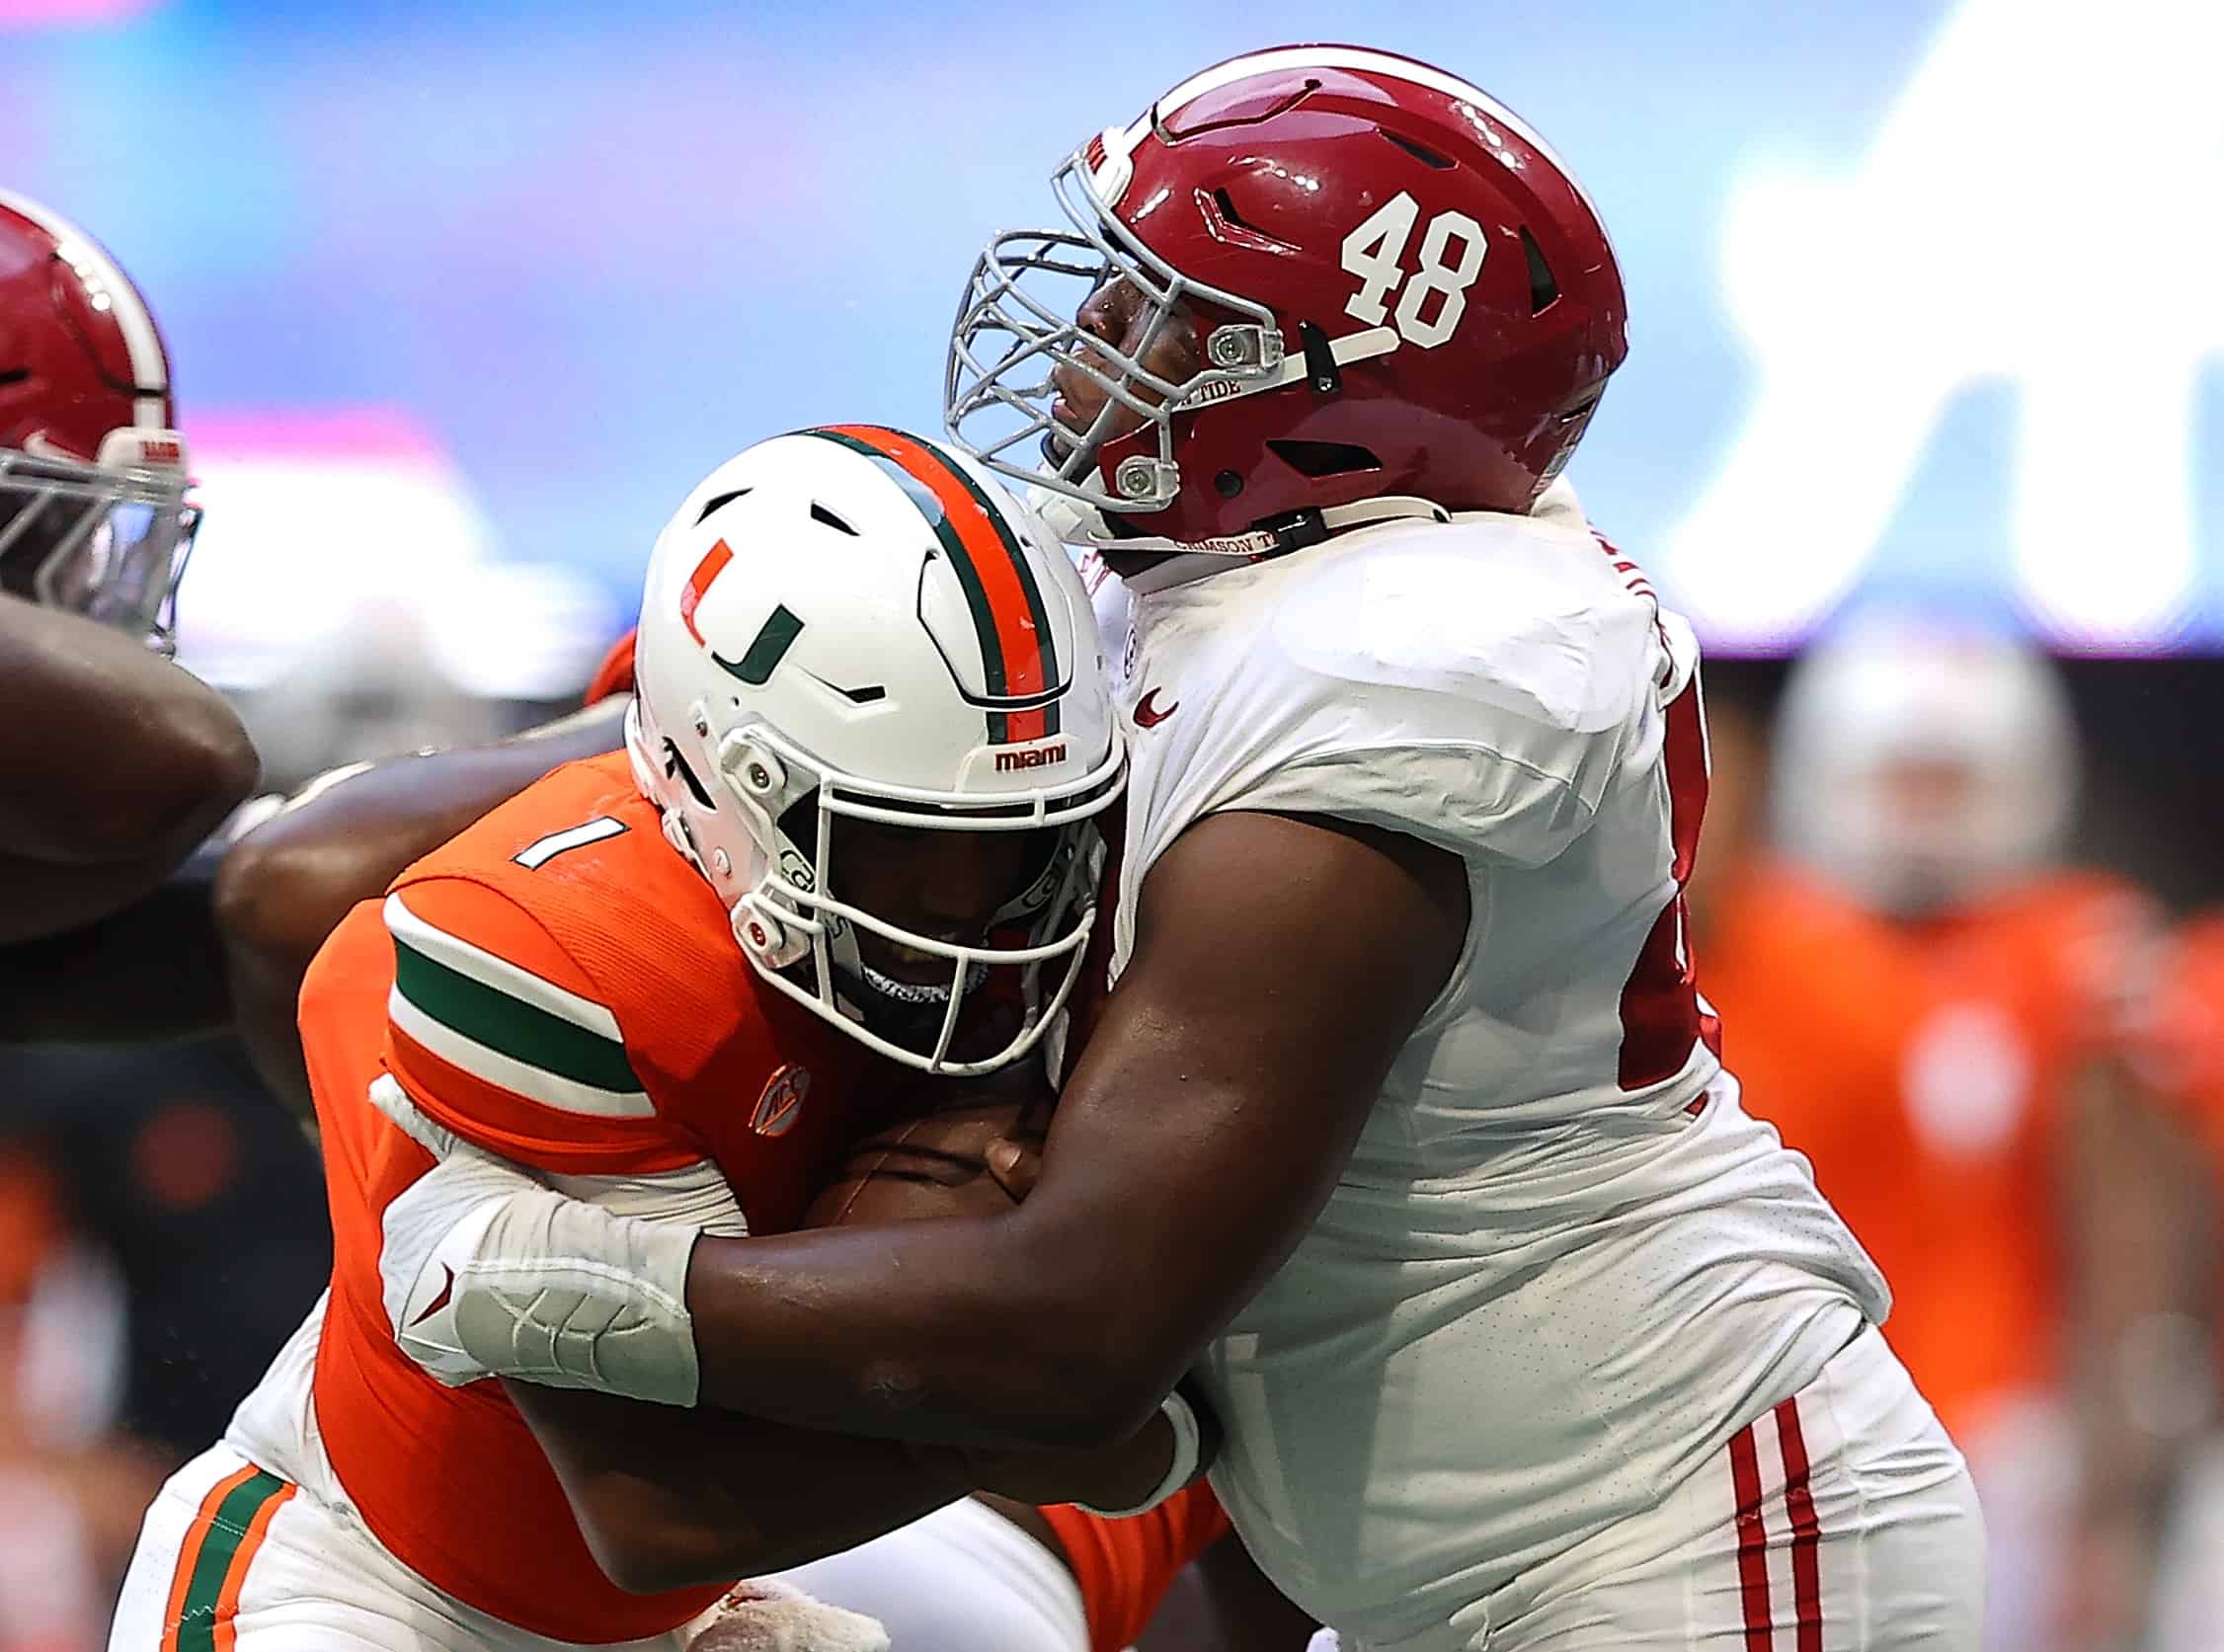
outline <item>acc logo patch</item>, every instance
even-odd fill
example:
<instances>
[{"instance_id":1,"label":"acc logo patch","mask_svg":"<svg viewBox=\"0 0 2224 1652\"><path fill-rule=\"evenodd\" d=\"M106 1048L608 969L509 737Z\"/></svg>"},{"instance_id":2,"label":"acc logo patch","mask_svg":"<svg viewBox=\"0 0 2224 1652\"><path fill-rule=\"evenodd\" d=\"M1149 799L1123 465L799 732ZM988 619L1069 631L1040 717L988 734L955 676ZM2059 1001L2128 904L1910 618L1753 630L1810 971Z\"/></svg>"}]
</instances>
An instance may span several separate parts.
<instances>
[{"instance_id":1,"label":"acc logo patch","mask_svg":"<svg viewBox=\"0 0 2224 1652\"><path fill-rule=\"evenodd\" d=\"M777 1138L787 1133L797 1121L812 1083L812 1073L799 1063L791 1062L779 1068L770 1078L756 1105L751 1121L751 1129L762 1137Z\"/></svg>"},{"instance_id":2,"label":"acc logo patch","mask_svg":"<svg viewBox=\"0 0 2224 1652\"><path fill-rule=\"evenodd\" d=\"M815 874L809 862L794 848L786 848L781 851L778 862L780 871L785 880L798 889L807 893L814 892L816 885Z\"/></svg>"}]
</instances>

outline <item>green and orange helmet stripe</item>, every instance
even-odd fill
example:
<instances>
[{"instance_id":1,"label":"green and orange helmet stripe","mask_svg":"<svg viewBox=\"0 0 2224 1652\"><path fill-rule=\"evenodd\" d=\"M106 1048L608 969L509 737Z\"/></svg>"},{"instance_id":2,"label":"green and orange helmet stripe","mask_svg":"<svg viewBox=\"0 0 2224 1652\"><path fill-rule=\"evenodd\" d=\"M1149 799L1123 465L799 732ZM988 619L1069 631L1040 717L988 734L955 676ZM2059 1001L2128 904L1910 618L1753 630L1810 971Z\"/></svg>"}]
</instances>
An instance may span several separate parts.
<instances>
[{"instance_id":1,"label":"green and orange helmet stripe","mask_svg":"<svg viewBox=\"0 0 2224 1652\"><path fill-rule=\"evenodd\" d=\"M973 477L935 445L887 428L848 425L814 429L800 433L834 441L873 460L901 486L930 524L963 590L980 640L987 701L1008 703L986 706L989 742L1001 745L1034 741L1060 733L1059 692L1064 686L1043 592L1017 532Z\"/></svg>"}]
</instances>

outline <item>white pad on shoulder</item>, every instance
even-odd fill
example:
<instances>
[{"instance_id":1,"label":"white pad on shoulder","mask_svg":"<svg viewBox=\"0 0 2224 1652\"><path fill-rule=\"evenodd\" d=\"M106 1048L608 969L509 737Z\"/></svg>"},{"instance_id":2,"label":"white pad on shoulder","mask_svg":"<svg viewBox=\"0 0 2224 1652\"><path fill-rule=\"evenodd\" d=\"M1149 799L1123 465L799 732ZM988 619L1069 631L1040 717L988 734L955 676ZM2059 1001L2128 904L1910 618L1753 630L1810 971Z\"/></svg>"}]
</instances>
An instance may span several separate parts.
<instances>
[{"instance_id":1,"label":"white pad on shoulder","mask_svg":"<svg viewBox=\"0 0 2224 1652\"><path fill-rule=\"evenodd\" d=\"M699 1374L684 1284L698 1228L618 1217L545 1187L524 1169L462 1141L424 1115L389 1075L370 1087L369 1100L439 1161L383 1212L380 1265L383 1300L398 1346L438 1380L453 1387L495 1375L547 1386L585 1388L662 1403L690 1406L698 1395Z\"/></svg>"}]
</instances>

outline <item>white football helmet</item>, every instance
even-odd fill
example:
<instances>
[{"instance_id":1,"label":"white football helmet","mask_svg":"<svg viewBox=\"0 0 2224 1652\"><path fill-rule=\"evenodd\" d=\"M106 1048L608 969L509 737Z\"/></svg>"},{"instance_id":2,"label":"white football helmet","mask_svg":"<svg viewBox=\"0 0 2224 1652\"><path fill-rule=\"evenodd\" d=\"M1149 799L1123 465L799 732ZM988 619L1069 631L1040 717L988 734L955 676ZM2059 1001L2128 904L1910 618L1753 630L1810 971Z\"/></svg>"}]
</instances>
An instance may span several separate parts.
<instances>
[{"instance_id":1,"label":"white football helmet","mask_svg":"<svg viewBox=\"0 0 2224 1652\"><path fill-rule=\"evenodd\" d=\"M939 444L882 427L846 426L799 432L756 444L718 468L694 490L658 538L647 575L627 742L638 784L662 812L667 837L699 868L728 906L737 941L763 979L882 1054L929 1072L971 1075L1008 1064L1030 1051L1072 989L1094 921L1104 847L1091 822L1121 795L1126 760L1087 592L1055 537L979 465ZM996 947L957 944L907 929L840 898L833 824L843 816L911 828L961 831L1061 830L1043 875L997 915ZM951 1057L963 999L993 965L1020 969L1024 1011L1016 1034L990 1056ZM946 986L906 985L874 973L858 954L858 929L950 963ZM916 1040L888 1033L904 1021Z\"/></svg>"},{"instance_id":2,"label":"white football helmet","mask_svg":"<svg viewBox=\"0 0 2224 1652\"><path fill-rule=\"evenodd\" d=\"M1772 798L1777 840L1791 856L1880 909L1909 916L1964 903L2056 860L2064 849L2079 781L2075 734L2065 692L2051 665L2032 648L2005 638L1887 618L1870 618L1842 628L1801 658L1789 677L1773 738Z\"/></svg>"}]
</instances>

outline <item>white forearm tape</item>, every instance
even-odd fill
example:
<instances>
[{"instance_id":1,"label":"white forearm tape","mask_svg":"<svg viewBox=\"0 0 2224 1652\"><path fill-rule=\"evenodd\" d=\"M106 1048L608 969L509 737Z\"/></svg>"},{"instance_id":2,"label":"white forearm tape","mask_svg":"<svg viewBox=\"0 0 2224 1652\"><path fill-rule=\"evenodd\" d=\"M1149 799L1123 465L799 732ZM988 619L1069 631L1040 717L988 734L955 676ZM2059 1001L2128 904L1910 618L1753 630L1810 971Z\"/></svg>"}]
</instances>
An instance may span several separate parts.
<instances>
[{"instance_id":1,"label":"white forearm tape","mask_svg":"<svg viewBox=\"0 0 2224 1652\"><path fill-rule=\"evenodd\" d=\"M684 1284L698 1229L618 1217L544 1188L509 1167L461 1154L437 1166L392 1203L385 1212L382 1261L386 1305L398 1344L419 1365L450 1386L495 1375L547 1386L585 1388L662 1403L690 1406L698 1396L699 1373Z\"/></svg>"}]
</instances>

